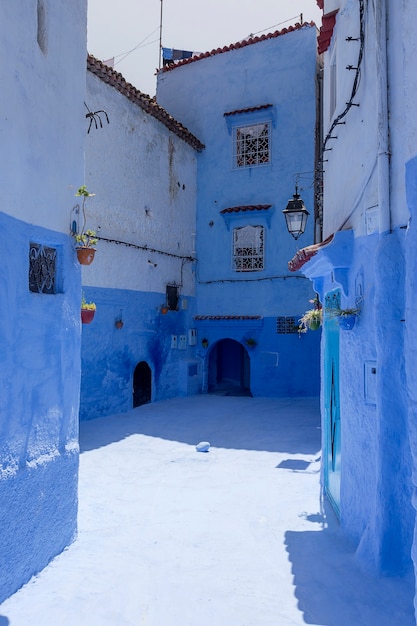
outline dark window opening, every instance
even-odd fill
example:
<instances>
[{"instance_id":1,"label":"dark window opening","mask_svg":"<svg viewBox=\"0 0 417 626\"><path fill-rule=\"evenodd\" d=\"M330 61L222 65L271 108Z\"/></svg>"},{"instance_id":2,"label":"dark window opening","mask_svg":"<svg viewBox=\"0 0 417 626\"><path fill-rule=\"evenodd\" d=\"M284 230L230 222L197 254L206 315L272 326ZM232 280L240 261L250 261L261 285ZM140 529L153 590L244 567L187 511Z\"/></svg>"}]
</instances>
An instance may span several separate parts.
<instances>
[{"instance_id":1,"label":"dark window opening","mask_svg":"<svg viewBox=\"0 0 417 626\"><path fill-rule=\"evenodd\" d=\"M178 286L168 285L166 287L166 301L168 309L172 311L177 311L179 302L179 293Z\"/></svg>"}]
</instances>

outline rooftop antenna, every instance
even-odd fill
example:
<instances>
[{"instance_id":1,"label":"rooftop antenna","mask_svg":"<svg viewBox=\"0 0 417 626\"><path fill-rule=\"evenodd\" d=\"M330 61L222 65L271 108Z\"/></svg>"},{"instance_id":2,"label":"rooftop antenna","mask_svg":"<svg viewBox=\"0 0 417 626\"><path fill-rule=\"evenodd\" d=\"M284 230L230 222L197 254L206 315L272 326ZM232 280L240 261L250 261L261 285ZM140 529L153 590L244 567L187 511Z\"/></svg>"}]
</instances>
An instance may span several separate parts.
<instances>
[{"instance_id":1,"label":"rooftop antenna","mask_svg":"<svg viewBox=\"0 0 417 626\"><path fill-rule=\"evenodd\" d=\"M163 8L163 0L160 0L160 25L159 32L160 30L159 43L159 69L161 69L162 49L162 28Z\"/></svg>"}]
</instances>

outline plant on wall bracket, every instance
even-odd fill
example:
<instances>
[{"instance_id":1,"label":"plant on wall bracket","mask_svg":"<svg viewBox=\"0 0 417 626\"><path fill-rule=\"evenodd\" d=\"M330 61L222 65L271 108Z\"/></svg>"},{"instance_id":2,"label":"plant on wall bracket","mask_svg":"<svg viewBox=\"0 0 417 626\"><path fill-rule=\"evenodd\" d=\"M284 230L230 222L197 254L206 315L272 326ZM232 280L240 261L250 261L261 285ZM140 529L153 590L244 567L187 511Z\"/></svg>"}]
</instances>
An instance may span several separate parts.
<instances>
[{"instance_id":1,"label":"plant on wall bracket","mask_svg":"<svg viewBox=\"0 0 417 626\"><path fill-rule=\"evenodd\" d=\"M352 308L339 308L326 310L326 315L333 318L337 318L340 328L344 330L351 330L355 326L356 320L359 316L361 312L361 308L357 307Z\"/></svg>"},{"instance_id":2,"label":"plant on wall bracket","mask_svg":"<svg viewBox=\"0 0 417 626\"><path fill-rule=\"evenodd\" d=\"M89 265L93 262L96 249L95 247L98 241L96 236L96 232L90 229L85 230L86 218L85 206L86 198L95 196L95 194L88 191L86 185L82 185L77 191L76 196L82 197L82 208L81 206L83 220L82 227L79 233L72 231L71 233L75 240L75 246L77 253L77 257L81 265Z\"/></svg>"},{"instance_id":3,"label":"plant on wall bracket","mask_svg":"<svg viewBox=\"0 0 417 626\"><path fill-rule=\"evenodd\" d=\"M305 333L309 330L318 330L322 323L322 306L317 295L315 299L308 301L313 304L313 308L306 311L302 317L299 321L298 332L301 333Z\"/></svg>"}]
</instances>

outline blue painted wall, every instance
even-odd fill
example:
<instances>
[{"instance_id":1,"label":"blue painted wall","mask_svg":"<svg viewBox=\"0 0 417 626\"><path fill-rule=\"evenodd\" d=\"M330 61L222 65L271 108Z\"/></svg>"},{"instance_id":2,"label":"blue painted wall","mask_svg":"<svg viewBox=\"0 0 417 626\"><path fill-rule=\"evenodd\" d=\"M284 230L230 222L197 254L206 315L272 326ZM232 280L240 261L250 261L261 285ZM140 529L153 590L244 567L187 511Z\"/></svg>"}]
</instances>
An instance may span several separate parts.
<instances>
[{"instance_id":1,"label":"blue painted wall","mask_svg":"<svg viewBox=\"0 0 417 626\"><path fill-rule=\"evenodd\" d=\"M405 319L405 342L404 346L405 366L407 385L407 423L410 449L412 457L412 478L410 487L412 491L412 503L415 510L417 506L417 366L416 362L417 348L417 338L415 330L415 322L417 315L417 299L416 278L417 256L416 238L417 234L416 230L417 226L416 220L417 212L417 156L407 162L405 174L407 204L410 214L410 221L405 237L405 253L406 271L405 290L406 294ZM412 555L415 572L417 571L417 544L415 540L412 549Z\"/></svg>"},{"instance_id":2,"label":"blue painted wall","mask_svg":"<svg viewBox=\"0 0 417 626\"><path fill-rule=\"evenodd\" d=\"M205 373L208 371L211 351L216 344L225 339L231 339L238 342L247 351L250 362L250 391L253 396L264 397L313 397L319 395L320 385L320 357L319 353L321 330L299 335L298 333L286 334L276 334L276 318L265 318L257 320L241 320L225 319L197 320L196 325L198 330L199 344L198 356L204 360ZM246 338L254 338L257 344L253 347L246 344ZM204 337L209 343L208 349L202 348L201 341ZM207 381L203 386L207 391Z\"/></svg>"},{"instance_id":3,"label":"blue painted wall","mask_svg":"<svg viewBox=\"0 0 417 626\"><path fill-rule=\"evenodd\" d=\"M183 310L181 298L178 311L161 312L161 306L165 301L165 294L124 290L83 287L86 300L95 302L97 306L96 314L91 324L82 326L82 374L80 408L80 419L86 420L109 414L128 411L132 408L133 375L136 365L141 361L147 362L152 372L152 401L199 392L201 377L188 376L188 365L195 361L195 347L189 345L188 329L193 326L192 317L195 306L192 298L186 298L187 308ZM183 334L187 337L185 349L172 346L172 335L178 337ZM114 323L122 310L123 328L117 329Z\"/></svg>"},{"instance_id":4,"label":"blue painted wall","mask_svg":"<svg viewBox=\"0 0 417 626\"><path fill-rule=\"evenodd\" d=\"M355 238L348 232L337 233L333 243L325 247L305 267L305 271L312 277L323 302L325 294L337 288L341 289L341 307L355 306L356 298L363 294L362 312L353 330L340 332L340 409L342 450L341 455L341 482L340 515L342 527L357 547L357 555L364 567L389 575L400 575L411 570L411 551L415 514L411 503L412 489L412 463L407 416L407 379L404 356L405 336L405 255L406 233L405 229L397 229L391 234ZM322 411L329 399L326 395L325 372L323 375ZM324 332L322 349L326 350L327 336ZM376 374L369 374L370 366L375 369ZM335 281L335 276L341 277L341 282Z\"/></svg>"},{"instance_id":5,"label":"blue painted wall","mask_svg":"<svg viewBox=\"0 0 417 626\"><path fill-rule=\"evenodd\" d=\"M2 312L1 336L2 356L0 363L0 503L0 532L2 548L0 552L0 602L7 597L39 571L76 536L78 457L78 419L80 368L80 331L79 304L81 276L69 236L31 225L0 213L0 225L2 252L2 288L0 292L0 305ZM56 247L58 256L58 293L54 295L31 293L28 286L30 242Z\"/></svg>"}]
</instances>

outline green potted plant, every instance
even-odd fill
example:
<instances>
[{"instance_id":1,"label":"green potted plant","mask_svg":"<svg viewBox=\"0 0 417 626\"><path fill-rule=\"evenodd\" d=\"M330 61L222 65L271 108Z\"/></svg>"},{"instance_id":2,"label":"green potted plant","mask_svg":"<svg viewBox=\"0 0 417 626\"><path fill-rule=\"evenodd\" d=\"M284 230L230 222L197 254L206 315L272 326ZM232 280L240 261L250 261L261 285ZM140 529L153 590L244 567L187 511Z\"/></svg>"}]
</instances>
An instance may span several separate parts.
<instances>
[{"instance_id":1,"label":"green potted plant","mask_svg":"<svg viewBox=\"0 0 417 626\"><path fill-rule=\"evenodd\" d=\"M83 324L90 324L94 317L96 309L96 303L92 302L87 303L83 294L81 302L81 320Z\"/></svg>"},{"instance_id":2,"label":"green potted plant","mask_svg":"<svg viewBox=\"0 0 417 626\"><path fill-rule=\"evenodd\" d=\"M309 301L314 304L313 308L306 311L300 320L299 319L300 324L298 328L298 333L305 333L309 330L318 330L322 323L322 306L317 297L313 300Z\"/></svg>"},{"instance_id":3,"label":"green potted plant","mask_svg":"<svg viewBox=\"0 0 417 626\"><path fill-rule=\"evenodd\" d=\"M202 345L203 348L207 349L209 344L209 342L207 338L203 338L201 341Z\"/></svg>"},{"instance_id":4,"label":"green potted plant","mask_svg":"<svg viewBox=\"0 0 417 626\"><path fill-rule=\"evenodd\" d=\"M79 263L83 265L90 265L93 261L96 250L95 246L99 240L96 236L96 232L90 229L84 230L86 221L85 206L86 198L94 196L96 194L91 193L87 190L86 185L80 187L75 195L82 197L82 206L83 224L80 232L73 232L72 234L76 242L75 246Z\"/></svg>"},{"instance_id":5,"label":"green potted plant","mask_svg":"<svg viewBox=\"0 0 417 626\"><path fill-rule=\"evenodd\" d=\"M256 340L254 338L250 337L247 338L246 337L244 341L248 348L255 348L257 344Z\"/></svg>"}]
</instances>

